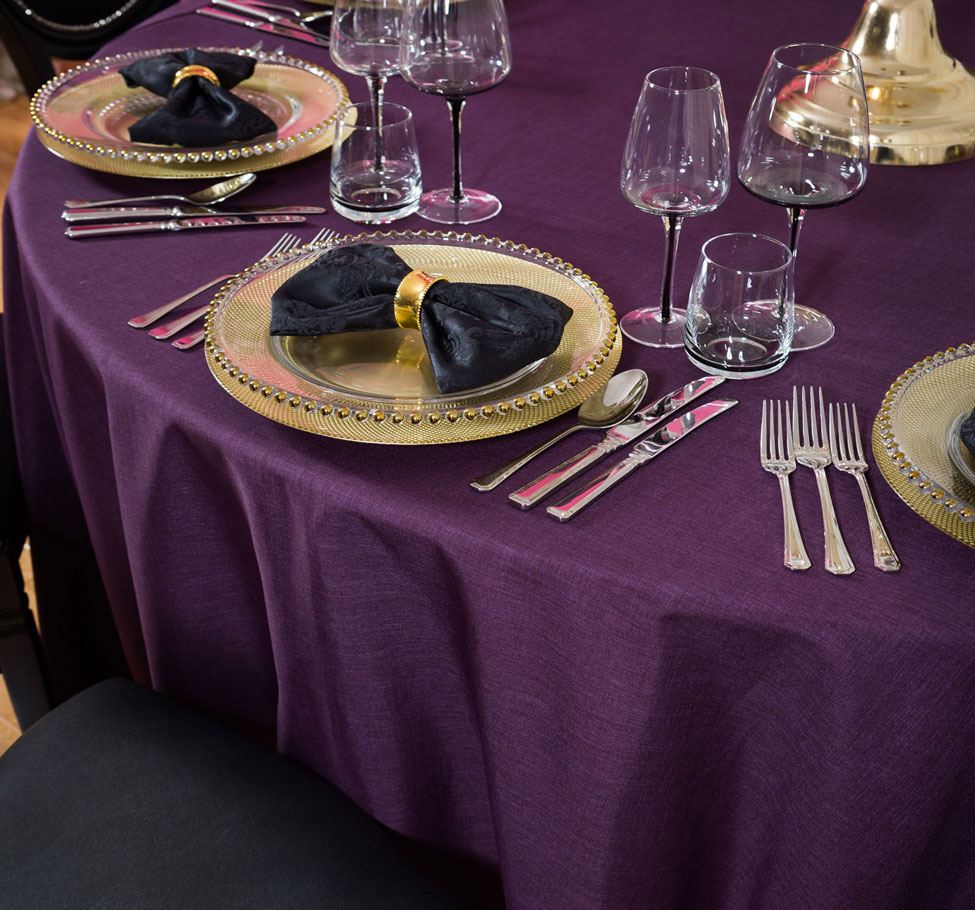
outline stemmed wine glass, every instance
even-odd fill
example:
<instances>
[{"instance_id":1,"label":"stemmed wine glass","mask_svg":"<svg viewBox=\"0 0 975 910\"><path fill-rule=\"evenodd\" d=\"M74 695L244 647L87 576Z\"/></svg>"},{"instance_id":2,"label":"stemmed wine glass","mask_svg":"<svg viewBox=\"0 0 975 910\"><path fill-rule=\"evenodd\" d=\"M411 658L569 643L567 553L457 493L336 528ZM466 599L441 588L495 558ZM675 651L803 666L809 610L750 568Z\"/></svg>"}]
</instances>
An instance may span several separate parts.
<instances>
[{"instance_id":1,"label":"stemmed wine glass","mask_svg":"<svg viewBox=\"0 0 975 910\"><path fill-rule=\"evenodd\" d=\"M453 184L451 188L429 191L421 197L418 213L429 220L442 223L474 223L493 217L501 210L501 202L489 192L463 188L461 173L460 139L461 115L467 96L485 91L498 85L510 72L511 62L507 20L502 0L405 0L399 63L403 79L421 91L445 96L451 114L453 131Z\"/></svg>"},{"instance_id":2,"label":"stemmed wine glass","mask_svg":"<svg viewBox=\"0 0 975 910\"><path fill-rule=\"evenodd\" d=\"M673 66L656 69L647 74L631 123L620 173L620 188L630 204L663 218L666 235L666 261L660 306L640 308L625 315L619 325L626 336L639 343L656 347L679 347L684 343L685 310L672 306L673 271L682 217L712 211L726 199L730 183L730 157L727 124L720 82L713 72L693 67Z\"/></svg>"},{"instance_id":3,"label":"stemmed wine glass","mask_svg":"<svg viewBox=\"0 0 975 910\"><path fill-rule=\"evenodd\" d=\"M403 0L335 0L330 31L330 55L335 64L344 70L365 77L370 89L375 125L375 170L381 172L383 168L382 104L385 84L389 75L395 74L399 68L399 49L403 7Z\"/></svg>"},{"instance_id":4,"label":"stemmed wine glass","mask_svg":"<svg viewBox=\"0 0 975 910\"><path fill-rule=\"evenodd\" d=\"M737 166L737 177L743 187L758 198L788 208L790 219L790 249L795 257L805 209L834 206L849 200L861 190L866 180L869 158L869 125L866 95L858 57L846 48L815 43L781 46L773 52L751 106L745 125ZM793 350L815 348L829 341L835 331L831 320L810 307L796 305Z\"/></svg>"}]
</instances>

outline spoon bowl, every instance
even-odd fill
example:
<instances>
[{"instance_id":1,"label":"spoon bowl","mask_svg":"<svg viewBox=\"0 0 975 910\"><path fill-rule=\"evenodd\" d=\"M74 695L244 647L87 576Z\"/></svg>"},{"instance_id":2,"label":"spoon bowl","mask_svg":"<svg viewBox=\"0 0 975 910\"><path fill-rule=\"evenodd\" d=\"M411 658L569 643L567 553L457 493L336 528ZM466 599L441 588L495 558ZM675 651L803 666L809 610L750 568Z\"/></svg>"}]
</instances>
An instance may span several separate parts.
<instances>
[{"instance_id":1,"label":"spoon bowl","mask_svg":"<svg viewBox=\"0 0 975 910\"><path fill-rule=\"evenodd\" d=\"M598 391L584 401L577 411L577 423L496 470L482 476L471 482L471 486L482 492L493 489L536 456L579 429L607 429L626 420L635 412L647 390L648 378L644 370L632 369L615 375Z\"/></svg>"},{"instance_id":2,"label":"spoon bowl","mask_svg":"<svg viewBox=\"0 0 975 910\"><path fill-rule=\"evenodd\" d=\"M90 200L65 200L64 205L67 209L109 206L141 202L154 202L162 200L173 200L196 206L206 206L221 202L227 199L251 185L256 179L256 174L251 172L233 176L189 195L167 194L112 199Z\"/></svg>"}]
</instances>

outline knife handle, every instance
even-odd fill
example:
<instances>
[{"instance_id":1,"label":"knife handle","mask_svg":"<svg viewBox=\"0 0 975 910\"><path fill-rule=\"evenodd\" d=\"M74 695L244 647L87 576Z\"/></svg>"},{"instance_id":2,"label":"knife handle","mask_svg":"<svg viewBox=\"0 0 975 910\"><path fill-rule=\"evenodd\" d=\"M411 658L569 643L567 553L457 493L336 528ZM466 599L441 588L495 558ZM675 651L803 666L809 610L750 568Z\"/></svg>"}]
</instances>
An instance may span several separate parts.
<instances>
[{"instance_id":1,"label":"knife handle","mask_svg":"<svg viewBox=\"0 0 975 910\"><path fill-rule=\"evenodd\" d=\"M600 460L609 450L598 444L593 444L523 487L509 494L509 499L524 510L530 509L548 495L572 478Z\"/></svg>"},{"instance_id":2,"label":"knife handle","mask_svg":"<svg viewBox=\"0 0 975 910\"><path fill-rule=\"evenodd\" d=\"M547 508L547 513L561 522L567 521L593 501L623 479L647 459L631 452L625 459L609 470L602 474L589 484L583 486L555 505Z\"/></svg>"},{"instance_id":3,"label":"knife handle","mask_svg":"<svg viewBox=\"0 0 975 910\"><path fill-rule=\"evenodd\" d=\"M174 222L167 222L154 221L152 222L130 222L107 225L88 225L70 226L65 229L65 235L71 238L80 238L92 236L129 233L150 232L155 232L174 229L169 226Z\"/></svg>"},{"instance_id":4,"label":"knife handle","mask_svg":"<svg viewBox=\"0 0 975 910\"><path fill-rule=\"evenodd\" d=\"M70 223L109 220L130 216L137 217L171 218L182 214L178 208L172 208L158 207L154 208L134 207L117 207L107 208L98 207L94 208L80 208L62 211L62 220Z\"/></svg>"}]
</instances>

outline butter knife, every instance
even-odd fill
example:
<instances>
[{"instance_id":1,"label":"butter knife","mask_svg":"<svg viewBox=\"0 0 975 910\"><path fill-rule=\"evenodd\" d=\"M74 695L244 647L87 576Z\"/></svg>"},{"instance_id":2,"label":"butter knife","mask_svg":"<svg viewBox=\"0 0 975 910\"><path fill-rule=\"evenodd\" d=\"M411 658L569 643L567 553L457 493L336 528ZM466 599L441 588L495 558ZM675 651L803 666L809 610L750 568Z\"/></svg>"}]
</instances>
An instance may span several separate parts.
<instances>
[{"instance_id":1,"label":"butter knife","mask_svg":"<svg viewBox=\"0 0 975 910\"><path fill-rule=\"evenodd\" d=\"M723 377L710 376L697 379L677 389L638 411L630 419L610 429L602 440L588 447L523 487L509 494L509 499L525 510L530 509L548 495L613 451L639 438L656 426L668 415L711 390L724 381Z\"/></svg>"},{"instance_id":2,"label":"butter knife","mask_svg":"<svg viewBox=\"0 0 975 910\"><path fill-rule=\"evenodd\" d=\"M671 421L644 441L636 445L626 458L588 484L584 485L555 505L547 508L547 513L560 521L567 521L593 501L619 482L634 470L654 458L666 449L698 427L736 405L739 401L732 399L718 399L702 405Z\"/></svg>"},{"instance_id":3,"label":"butter knife","mask_svg":"<svg viewBox=\"0 0 975 910\"><path fill-rule=\"evenodd\" d=\"M195 10L198 14L254 29L259 31L308 43L327 48L329 44L328 38L314 34L311 32L296 26L286 26L281 24L264 21L255 21L233 13L209 7L202 7Z\"/></svg>"},{"instance_id":4,"label":"butter knife","mask_svg":"<svg viewBox=\"0 0 975 910\"><path fill-rule=\"evenodd\" d=\"M307 219L299 215L270 215L268 216L218 216L150 222L134 222L105 225L88 225L70 226L65 229L65 236L76 238L115 234L143 233L201 228L205 229L303 222Z\"/></svg>"},{"instance_id":5,"label":"butter knife","mask_svg":"<svg viewBox=\"0 0 975 910\"><path fill-rule=\"evenodd\" d=\"M210 215L231 216L285 214L320 214L326 211L325 207L307 206L273 206L245 205L229 210L221 210L203 206L139 207L135 206L117 207L97 207L66 210L62 212L62 219L70 223L93 221L117 220L121 218L142 218L146 217L163 218L193 217Z\"/></svg>"}]
</instances>

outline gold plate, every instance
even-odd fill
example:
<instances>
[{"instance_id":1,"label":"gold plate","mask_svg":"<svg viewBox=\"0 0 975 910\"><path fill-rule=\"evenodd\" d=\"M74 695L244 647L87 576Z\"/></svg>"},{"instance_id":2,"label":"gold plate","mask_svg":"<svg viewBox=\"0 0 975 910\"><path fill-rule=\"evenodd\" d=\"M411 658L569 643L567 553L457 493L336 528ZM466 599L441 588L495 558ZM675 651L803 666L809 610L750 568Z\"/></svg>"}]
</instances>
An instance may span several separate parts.
<instances>
[{"instance_id":1,"label":"gold plate","mask_svg":"<svg viewBox=\"0 0 975 910\"><path fill-rule=\"evenodd\" d=\"M264 170L294 162L331 146L336 115L349 102L346 88L334 75L316 65L290 56L243 50L239 48L203 48L255 58L257 62L253 75L233 89L233 93L258 107L278 125L277 135L209 148L192 148L134 143L127 138L130 124L161 106L164 100L142 88L127 88L119 70L133 61L186 49L168 48L134 52L93 60L68 71L43 85L31 100L31 111L41 142L57 156L92 169L130 176L162 178L224 177L250 171Z\"/></svg>"},{"instance_id":2,"label":"gold plate","mask_svg":"<svg viewBox=\"0 0 975 910\"><path fill-rule=\"evenodd\" d=\"M954 465L946 444L951 427L960 413L975 407L975 345L963 344L926 358L900 375L886 395L873 428L873 447L876 460L885 478L895 491L912 509L938 528L971 547L975 547L975 488Z\"/></svg>"},{"instance_id":3,"label":"gold plate","mask_svg":"<svg viewBox=\"0 0 975 910\"><path fill-rule=\"evenodd\" d=\"M291 427L326 436L364 442L395 444L425 444L469 441L514 432L549 420L579 405L609 380L622 352L616 317L605 293L583 272L547 253L505 241L467 234L419 231L362 234L309 245L260 261L235 277L216 294L207 317L206 357L213 376L231 395L256 412ZM556 352L491 386L448 395L437 392L419 333L412 329L393 329L306 338L269 336L270 298L284 281L311 263L323 250L364 242L389 244L411 267L439 273L454 281L516 284L551 294L574 310Z\"/></svg>"}]
</instances>

